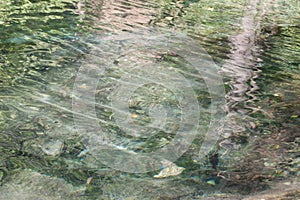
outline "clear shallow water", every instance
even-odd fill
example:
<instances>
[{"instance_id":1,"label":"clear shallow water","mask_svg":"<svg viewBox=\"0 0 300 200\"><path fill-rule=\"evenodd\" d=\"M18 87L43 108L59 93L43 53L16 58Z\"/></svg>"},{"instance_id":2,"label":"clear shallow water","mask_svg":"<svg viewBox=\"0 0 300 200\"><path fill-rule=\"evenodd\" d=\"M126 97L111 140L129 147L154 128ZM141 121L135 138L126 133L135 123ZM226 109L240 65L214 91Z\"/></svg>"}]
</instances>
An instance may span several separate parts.
<instances>
[{"instance_id":1,"label":"clear shallow water","mask_svg":"<svg viewBox=\"0 0 300 200\"><path fill-rule=\"evenodd\" d=\"M44 193L51 194L44 199L92 199L149 199L200 198L209 195L220 195L227 192L235 194L244 193L262 189L267 179L297 177L299 167L297 143L299 136L299 47L299 13L297 5L279 2L230 2L222 3L214 1L184 2L100 1L81 3L75 1L47 3L43 1L5 2L1 6L1 59L0 63L1 83L1 148L1 175L3 198L11 195L15 198L22 193L29 199ZM174 72L180 72L192 85L184 89L192 89L199 104L201 129L186 153L175 162L174 170L186 169L180 174L162 179L153 178L161 169L148 173L132 174L113 169L101 162L100 151L92 148L103 144L103 139L96 135L87 137L81 131L89 131L91 124L88 119L97 119L110 144L122 151L132 151L136 153L148 153L167 146L175 137L180 127L179 121L185 116L180 108L182 101L174 93L182 84L167 89L163 87L167 78L174 78ZM199 151L211 117L212 96L205 86L205 77L199 76L185 57L194 51L193 45L182 44L186 37L165 36L169 31L186 33L207 51L218 65L223 78L226 91L226 116L222 117L223 129L214 130L222 136L206 158L199 159ZM129 90L119 94L111 92L123 84L134 89L136 82L130 82L130 75L136 74L142 80L150 78L131 70L142 65L151 67L159 65L171 70L169 74L154 69L154 78L159 77L162 84L149 83L136 89L125 107L119 103ZM84 92L74 92L74 83L82 66L87 66L96 71L95 76L101 71L100 79L95 84L95 100L84 96ZM76 98L89 102L96 100L96 111L94 116L84 115L84 129L77 131L74 122L74 102ZM128 108L133 126L125 126L118 119ZM90 84L77 81L77 87L88 92ZM184 56L177 55L173 48L182 49ZM16 179L23 185L22 190L16 186ZM280 157L280 152L285 152L285 158ZM185 134L191 126L185 126ZM41 190L36 185L45 185ZM93 78L93 71L87 75ZM44 183L50 181L51 187ZM196 121L189 121L193 126Z\"/></svg>"}]
</instances>

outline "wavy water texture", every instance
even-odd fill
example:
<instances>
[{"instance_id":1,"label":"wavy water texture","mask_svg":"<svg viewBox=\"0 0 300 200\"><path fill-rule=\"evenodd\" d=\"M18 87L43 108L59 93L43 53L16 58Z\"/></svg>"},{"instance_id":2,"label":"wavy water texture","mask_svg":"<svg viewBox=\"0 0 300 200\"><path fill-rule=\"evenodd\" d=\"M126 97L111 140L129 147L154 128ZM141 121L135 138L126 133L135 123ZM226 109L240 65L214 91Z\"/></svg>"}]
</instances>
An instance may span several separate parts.
<instances>
[{"instance_id":1,"label":"wavy water texture","mask_svg":"<svg viewBox=\"0 0 300 200\"><path fill-rule=\"evenodd\" d=\"M298 176L299 163L291 158L298 156L296 139L299 132L299 43L299 3L287 1L199 0L195 1L151 0L97 0L81 1L69 0L29 1L25 0L13 1L4 0L0 4L0 162L1 198L39 198L67 199L197 199L216 194L214 199L222 195L229 199L242 199L220 192L224 190L236 192L235 188L227 187L228 182L242 187L248 191L256 190L266 177L281 176ZM181 111L183 98L177 98L172 87L182 95L187 91L194 90L199 105L201 129L190 147L176 162L167 167L160 163L155 163L157 171L141 174L130 174L109 168L101 162L98 135L94 133L90 138L84 134L92 129L91 121L100 125L113 147L121 151L130 152L134 155L140 153L149 153L165 147L175 138L183 115ZM213 149L212 155L198 155L204 139L203 135L211 118L212 100L207 83L221 85L213 79L220 74L204 69L208 76L200 76L186 59L199 53L197 45L202 46L221 68L227 94L227 116L222 118L223 127L213 129L215 135L220 136L221 140ZM94 95L73 92L73 85L81 66L91 70L77 86L82 92L91 89L87 81L93 81L96 86ZM94 104L95 113L86 113L90 107L80 107L84 112L76 112L72 106L72 99L81 100L88 104ZM159 82L168 81L170 88L161 87L153 77L145 76L143 70L135 69L144 66L159 78ZM78 119L88 128L83 130L75 130L73 115L78 115ZM119 102L130 95L125 88L136 88L125 106ZM195 124L195 120L187 120L183 133L187 133ZM131 77L149 83L143 86L136 82L132 82ZM249 143L255 145L252 153L247 150ZM129 126L123 128L116 125L130 122ZM185 109L189 113L196 110L196 106ZM217 90L212 93L217 97L223 93ZM191 85L179 81L183 76ZM123 93L113 92L115 88L121 88ZM63 198L52 192L59 189L64 190L58 192ZM131 171L137 172L133 161ZM279 133L280 127L289 127ZM271 119L279 123L273 126ZM146 130L148 134L143 135L141 130ZM159 180L153 177L167 177ZM188 44L192 37L193 45ZM249 159L249 163L240 160ZM260 155L264 158L256 160ZM136 126L138 131L132 131Z\"/></svg>"},{"instance_id":2,"label":"wavy water texture","mask_svg":"<svg viewBox=\"0 0 300 200\"><path fill-rule=\"evenodd\" d=\"M258 43L262 27L260 26L265 14L271 11L267 10L272 7L271 1L266 1L262 2L258 1L250 1L249 5L245 6L245 12L244 16L241 20L241 31L238 35L230 36L230 44L231 48L230 53L228 56L229 58L226 62L222 67L223 74L231 79L230 83L232 90L227 94L228 102L228 108L230 111L240 109L239 112L248 112L246 111L242 111L243 108L248 109L256 109L251 107L247 106L247 102L254 101L256 100L256 96L253 93L259 89L258 85L257 85L255 80L259 75L261 71L259 68L259 62L262 61L259 57L262 51L262 46ZM238 104L241 107L237 107Z\"/></svg>"}]
</instances>

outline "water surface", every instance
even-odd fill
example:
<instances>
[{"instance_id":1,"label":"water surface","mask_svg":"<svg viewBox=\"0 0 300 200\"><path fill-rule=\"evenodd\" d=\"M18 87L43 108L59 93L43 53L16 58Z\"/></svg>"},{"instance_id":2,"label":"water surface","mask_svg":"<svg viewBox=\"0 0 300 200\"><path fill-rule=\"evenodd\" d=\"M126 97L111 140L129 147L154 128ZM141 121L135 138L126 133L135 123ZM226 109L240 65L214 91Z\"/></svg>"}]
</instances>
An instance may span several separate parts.
<instances>
[{"instance_id":1,"label":"water surface","mask_svg":"<svg viewBox=\"0 0 300 200\"><path fill-rule=\"evenodd\" d=\"M171 1L74 1L65 1L5 1L0 4L0 38L1 44L0 79L0 160L1 198L17 199L21 195L26 199L38 198L51 199L198 199L209 196L236 198L240 195L266 189L279 179L299 179L299 89L300 85L299 66L299 3L290 1ZM185 153L169 165L174 172L165 174L166 178L154 178L169 167L160 162L153 163L153 170L139 174L133 163L130 173L108 166L109 159L101 160L102 151L97 148L104 144L117 149L116 157L120 151L135 153L151 153L167 147L177 137L176 133L188 134L198 121L200 126L196 135ZM208 59L197 48L197 44L210 55L217 67L218 73L199 74L190 60L195 53L204 59ZM203 139L213 116L218 116L222 126L213 129L219 141L210 148L208 155L198 155L204 143L215 141ZM196 101L186 101L196 107L182 109L183 102L194 97ZM211 91L207 84L214 84L225 91ZM213 108L216 96L227 101ZM101 126L101 136L92 132L95 124ZM198 109L200 114L196 116L186 115ZM222 76L224 86L219 86L218 75ZM89 69L88 73L82 73L81 69ZM78 128L78 122L83 124L83 129ZM78 99L85 104L75 104ZM212 115L212 110L220 113ZM182 120L185 126L181 130ZM139 70L142 65L146 70ZM96 95L90 97L91 91Z\"/></svg>"}]
</instances>

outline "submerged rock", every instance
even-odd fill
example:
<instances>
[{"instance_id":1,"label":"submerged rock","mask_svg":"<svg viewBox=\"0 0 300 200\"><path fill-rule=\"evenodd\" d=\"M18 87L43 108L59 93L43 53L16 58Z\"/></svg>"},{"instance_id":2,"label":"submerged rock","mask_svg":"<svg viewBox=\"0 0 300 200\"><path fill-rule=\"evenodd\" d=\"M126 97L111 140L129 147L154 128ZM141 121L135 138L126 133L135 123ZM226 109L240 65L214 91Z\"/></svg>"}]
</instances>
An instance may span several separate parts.
<instances>
[{"instance_id":1,"label":"submerged rock","mask_svg":"<svg viewBox=\"0 0 300 200\"><path fill-rule=\"evenodd\" d=\"M46 142L45 142L43 146L42 147L43 152L48 155L53 156L59 155L60 154L62 150L64 145L62 141L58 140L50 140Z\"/></svg>"},{"instance_id":2,"label":"submerged rock","mask_svg":"<svg viewBox=\"0 0 300 200\"><path fill-rule=\"evenodd\" d=\"M19 199L26 200L55 200L76 199L83 199L79 197L81 196L84 188L76 188L71 185L64 180L59 178L47 176L33 171L26 170L15 175L11 177L8 182L3 185L0 189L0 199L21 200Z\"/></svg>"},{"instance_id":3,"label":"submerged rock","mask_svg":"<svg viewBox=\"0 0 300 200\"><path fill-rule=\"evenodd\" d=\"M180 174L184 171L185 168L181 167L179 167L175 164L169 161L165 161L162 163L164 168L161 170L159 174L154 176L154 178L165 178L171 176L176 176Z\"/></svg>"},{"instance_id":4,"label":"submerged rock","mask_svg":"<svg viewBox=\"0 0 300 200\"><path fill-rule=\"evenodd\" d=\"M270 200L281 200L300 199L300 182L296 181L288 182L289 181L286 181L278 183L276 185L272 187L272 189L265 191L253 196L242 199L244 200L255 200L259 199Z\"/></svg>"}]
</instances>

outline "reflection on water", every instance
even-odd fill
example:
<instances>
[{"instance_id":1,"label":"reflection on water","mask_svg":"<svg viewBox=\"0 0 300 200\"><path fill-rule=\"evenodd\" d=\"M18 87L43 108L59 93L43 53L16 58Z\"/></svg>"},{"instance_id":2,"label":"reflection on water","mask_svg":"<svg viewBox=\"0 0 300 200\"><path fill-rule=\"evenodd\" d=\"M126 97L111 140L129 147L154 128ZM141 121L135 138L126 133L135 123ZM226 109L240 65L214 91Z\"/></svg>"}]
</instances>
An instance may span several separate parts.
<instances>
[{"instance_id":1,"label":"reflection on water","mask_svg":"<svg viewBox=\"0 0 300 200\"><path fill-rule=\"evenodd\" d=\"M174 1L157 0L149 1L132 0L82 1L6 1L0 3L0 179L3 185L0 189L0 199L17 199L21 194L24 199L41 198L48 199L195 199L209 195L231 195L223 193L241 193L241 188L247 192L262 189L263 179L299 177L299 148L299 93L300 89L299 64L299 3L282 1ZM72 99L83 99L87 102L95 101L96 115L83 115L86 127L91 126L90 121L96 120L119 151L130 151L134 153L149 153L165 147L176 138L176 132L181 131L180 122L186 118L182 110L185 98L179 99L177 95L187 93L191 88L194 92L200 111L200 129L188 151L174 163L168 164L157 163L159 169L153 172L138 174L131 174L112 169L100 162L96 150L90 147L99 146L97 134L85 138L83 133L75 129L73 115L80 114L72 105ZM193 46L201 45L221 68L227 100L226 105L227 116L222 118L223 128L214 130L221 137L208 156L199 160L199 151L204 139L203 133L208 129L214 98L223 91L210 91L206 83L220 85L211 79L218 76L208 70L201 76L192 66L191 55L198 54ZM86 96L73 91L74 82L81 66L88 66L91 77L102 77L94 83L95 96ZM161 79L153 84L152 77L143 76L144 71L133 71L142 65ZM187 33L196 42L190 46L185 36L170 35L169 30ZM196 123L188 119L182 132L187 134ZM112 93L117 88L123 84L133 92L126 94L127 89L122 93ZM132 76L147 82L143 86L130 82ZM89 90L90 85L81 81L77 86L82 91ZM185 87L185 82L180 82L178 73L192 84ZM127 97L128 105L123 105L121 99ZM160 83L169 81L169 89ZM190 114L198 107L188 107ZM126 122L131 125L119 127ZM168 178L157 179L158 175Z\"/></svg>"},{"instance_id":2,"label":"reflection on water","mask_svg":"<svg viewBox=\"0 0 300 200\"><path fill-rule=\"evenodd\" d=\"M151 19L155 18L155 9L157 9L157 5L153 2L129 0L130 1L120 0L109 0L102 3L101 10L100 14L93 9L91 9L95 11L93 20L97 28L101 28L103 32L104 31L114 32L129 31L133 31L138 28L142 28L146 27L149 23Z\"/></svg>"}]
</instances>

